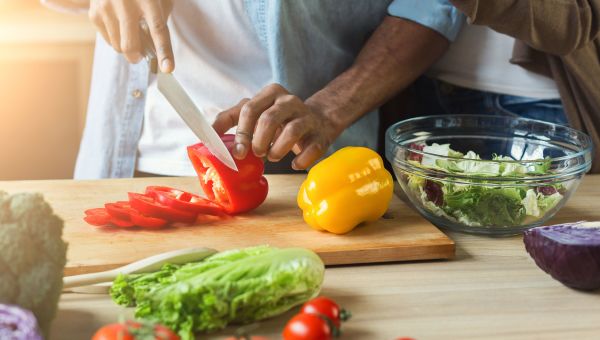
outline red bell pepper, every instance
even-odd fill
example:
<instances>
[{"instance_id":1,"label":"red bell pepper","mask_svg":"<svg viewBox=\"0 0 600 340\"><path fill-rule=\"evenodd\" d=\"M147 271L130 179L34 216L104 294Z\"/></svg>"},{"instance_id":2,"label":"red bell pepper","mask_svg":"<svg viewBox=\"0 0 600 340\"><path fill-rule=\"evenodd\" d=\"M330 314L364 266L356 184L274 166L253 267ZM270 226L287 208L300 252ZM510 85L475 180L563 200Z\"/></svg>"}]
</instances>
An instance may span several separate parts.
<instances>
[{"instance_id":1,"label":"red bell pepper","mask_svg":"<svg viewBox=\"0 0 600 340\"><path fill-rule=\"evenodd\" d=\"M91 225L96 226L107 226L111 224L111 217L108 213L106 209L102 208L95 208L93 209L89 209L85 211L85 215L84 220Z\"/></svg>"},{"instance_id":2,"label":"red bell pepper","mask_svg":"<svg viewBox=\"0 0 600 340\"><path fill-rule=\"evenodd\" d=\"M268 191L267 179L263 176L264 166L262 159L249 152L246 158L240 160L234 159L239 171L237 172L229 168L217 159L203 144L199 143L188 147L188 155L199 177L201 186L208 199L221 205L226 213L235 214L249 211L259 206L266 198ZM225 135L221 137L230 151L234 145L234 135Z\"/></svg>"},{"instance_id":3,"label":"red bell pepper","mask_svg":"<svg viewBox=\"0 0 600 340\"><path fill-rule=\"evenodd\" d=\"M121 201L113 203L106 203L105 208L110 216L119 220L130 221L133 225L144 228L160 228L166 226L168 223L168 221L164 219L148 216L142 214L136 210L132 208L129 202Z\"/></svg>"},{"instance_id":4,"label":"red bell pepper","mask_svg":"<svg viewBox=\"0 0 600 340\"><path fill-rule=\"evenodd\" d=\"M192 193L169 187L161 186L148 186L146 189L146 195L153 197L160 203L178 210L190 211L197 214L222 215L222 207L217 204Z\"/></svg>"},{"instance_id":5,"label":"red bell pepper","mask_svg":"<svg viewBox=\"0 0 600 340\"><path fill-rule=\"evenodd\" d=\"M196 220L198 214L193 212L175 209L171 207L162 205L152 197L144 194L134 193L128 193L130 206L142 214L148 216L175 222L179 222L191 224Z\"/></svg>"},{"instance_id":6,"label":"red bell pepper","mask_svg":"<svg viewBox=\"0 0 600 340\"><path fill-rule=\"evenodd\" d=\"M128 218L122 218L113 216L109 213L107 209L103 208L96 208L94 209L89 209L85 211L85 215L84 220L88 223L95 226L115 226L125 228L133 227L134 223Z\"/></svg>"}]
</instances>

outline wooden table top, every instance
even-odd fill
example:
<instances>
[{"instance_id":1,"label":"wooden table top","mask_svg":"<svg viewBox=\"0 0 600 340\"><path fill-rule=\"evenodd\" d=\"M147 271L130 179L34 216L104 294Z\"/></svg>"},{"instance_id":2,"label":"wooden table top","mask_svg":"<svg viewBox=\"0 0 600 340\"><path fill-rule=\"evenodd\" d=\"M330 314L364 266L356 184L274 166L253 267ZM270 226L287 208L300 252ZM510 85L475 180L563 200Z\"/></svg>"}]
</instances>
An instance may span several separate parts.
<instances>
[{"instance_id":1,"label":"wooden table top","mask_svg":"<svg viewBox=\"0 0 600 340\"><path fill-rule=\"evenodd\" d=\"M337 267L327 269L322 294L332 297L354 314L353 319L344 326L344 339L392 339L402 336L409 336L419 340L426 339L600 339L600 292L586 293L572 290L555 281L537 267L524 249L521 237L495 239L455 233L447 234L456 241L457 256L454 260ZM61 300L59 312L54 324L52 339L89 339L95 330L105 323L115 322L119 315L131 316L131 311L115 305L108 296L73 294L64 294ZM600 176L588 175L584 180L578 191L551 223L581 220L600 220ZM285 322L292 316L291 312L263 323L257 333L277 340ZM227 332L202 338L222 339Z\"/></svg>"}]
</instances>

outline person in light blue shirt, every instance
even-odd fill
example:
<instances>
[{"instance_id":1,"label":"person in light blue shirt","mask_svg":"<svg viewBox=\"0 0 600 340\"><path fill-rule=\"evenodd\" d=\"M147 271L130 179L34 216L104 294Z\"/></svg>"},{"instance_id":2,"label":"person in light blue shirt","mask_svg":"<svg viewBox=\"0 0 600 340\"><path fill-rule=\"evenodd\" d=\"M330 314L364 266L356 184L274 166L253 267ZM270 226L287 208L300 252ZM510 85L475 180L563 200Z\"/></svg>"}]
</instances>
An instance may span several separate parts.
<instances>
[{"instance_id":1,"label":"person in light blue shirt","mask_svg":"<svg viewBox=\"0 0 600 340\"><path fill-rule=\"evenodd\" d=\"M327 0L236 0L242 3L246 15L258 39L257 48L266 51L272 81L250 99L245 99L217 115L214 125L219 132L225 132L237 124L234 156L240 158L250 151L277 162L291 150L297 154L292 164L295 169L305 169L327 153L348 145L360 145L376 149L378 126L377 108L399 91L411 83L443 54L460 29L463 17L447 0L347 0L343 1ZM134 25L143 17L149 24L162 71L171 73L177 64L177 55L173 55L169 33L180 18L160 14L162 10L169 14L172 3L163 1L164 8L155 0L91 0L89 14L103 38L97 40L92 84L86 125L75 172L75 178L130 177L136 172L139 139L142 133L148 88L152 78L147 64L138 62L141 58L138 28ZM44 0L62 6L72 1L81 9L81 0ZM207 39L200 36L186 36L185 39ZM203 91L198 88L188 88L188 92Z\"/></svg>"}]
</instances>

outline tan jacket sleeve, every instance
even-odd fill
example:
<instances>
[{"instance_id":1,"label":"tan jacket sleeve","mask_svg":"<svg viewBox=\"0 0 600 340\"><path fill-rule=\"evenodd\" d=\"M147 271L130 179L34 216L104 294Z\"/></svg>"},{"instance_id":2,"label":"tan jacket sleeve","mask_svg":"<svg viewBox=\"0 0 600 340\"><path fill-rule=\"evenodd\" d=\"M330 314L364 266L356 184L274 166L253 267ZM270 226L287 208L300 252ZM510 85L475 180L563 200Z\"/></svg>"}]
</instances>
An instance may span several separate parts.
<instances>
[{"instance_id":1,"label":"tan jacket sleeve","mask_svg":"<svg viewBox=\"0 0 600 340\"><path fill-rule=\"evenodd\" d=\"M600 0L450 0L456 7L467 15L473 24L488 26L497 31L511 36L526 43L537 50L556 55L565 55L588 44L599 36L600 30Z\"/></svg>"}]
</instances>

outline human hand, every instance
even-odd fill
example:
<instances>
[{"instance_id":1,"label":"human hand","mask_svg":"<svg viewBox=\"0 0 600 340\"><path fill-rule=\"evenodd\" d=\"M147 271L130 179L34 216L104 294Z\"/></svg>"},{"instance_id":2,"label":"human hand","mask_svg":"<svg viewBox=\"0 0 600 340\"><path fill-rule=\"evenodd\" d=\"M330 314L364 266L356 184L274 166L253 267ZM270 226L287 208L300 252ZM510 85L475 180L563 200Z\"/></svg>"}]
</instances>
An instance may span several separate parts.
<instances>
[{"instance_id":1,"label":"human hand","mask_svg":"<svg viewBox=\"0 0 600 340\"><path fill-rule=\"evenodd\" d=\"M290 150L297 154L292 163L292 167L297 170L305 169L321 158L331 144L343 130L335 121L322 112L316 103L306 103L296 96L289 93L285 88L278 84L272 84L265 87L252 99L245 98L235 106L219 114L212 126L220 135L237 125L233 156L239 159L244 158L251 149L259 157L266 157L273 162L281 160Z\"/></svg>"},{"instance_id":2,"label":"human hand","mask_svg":"<svg viewBox=\"0 0 600 340\"><path fill-rule=\"evenodd\" d=\"M142 59L143 55L140 21L144 19L148 26L150 34L154 43L160 68L164 72L172 72L174 68L174 60L167 20L173 6L172 0L91 0L88 14L91 20L104 38L117 52L122 53L129 62L136 63Z\"/></svg>"}]
</instances>

